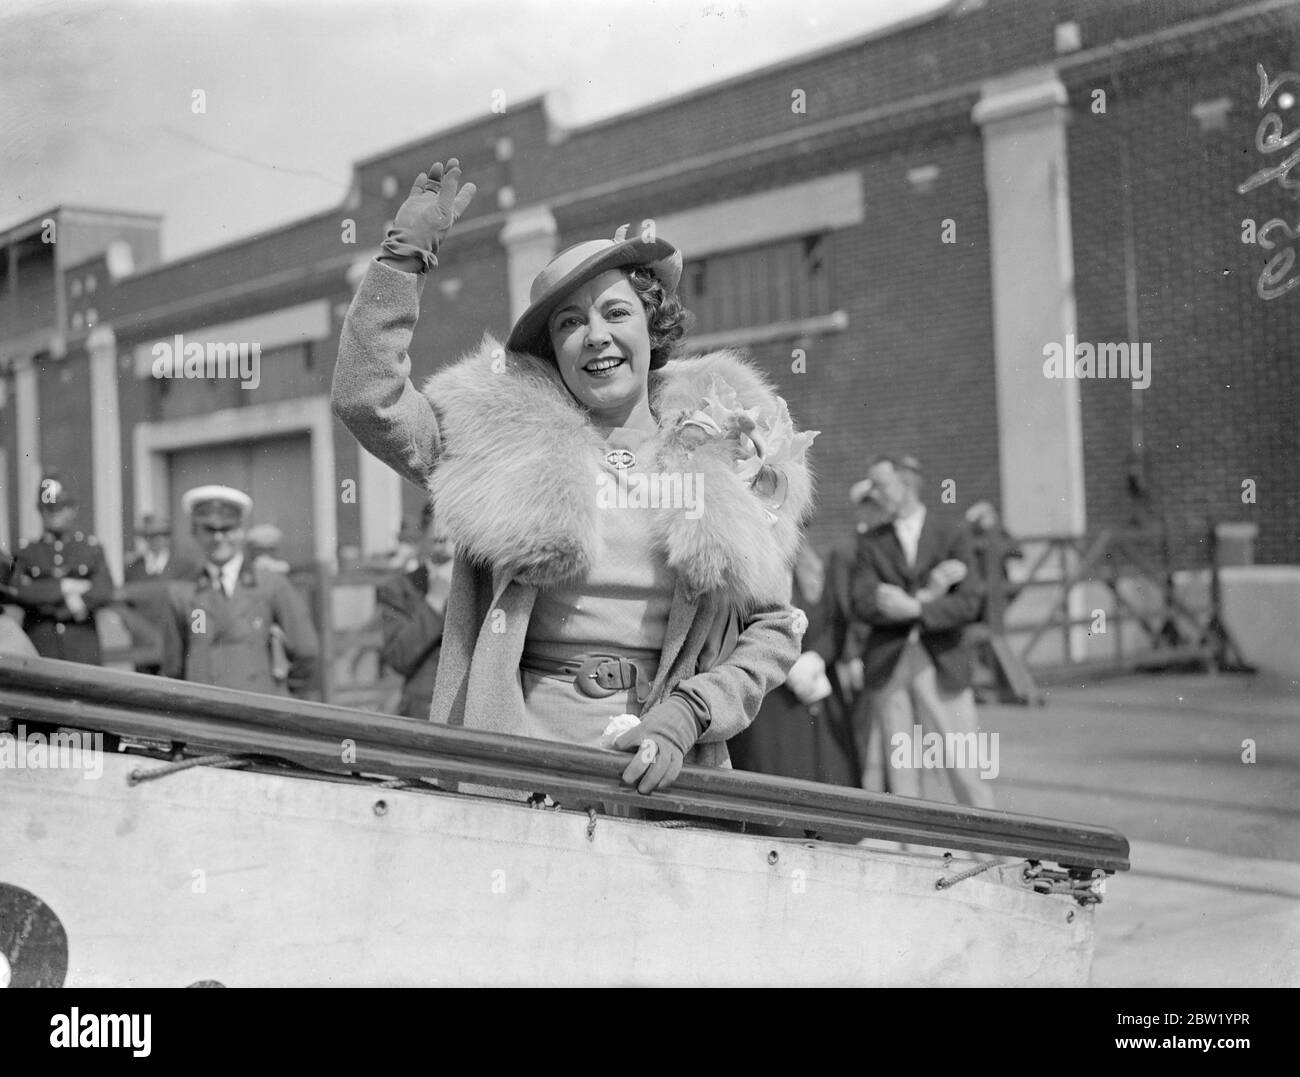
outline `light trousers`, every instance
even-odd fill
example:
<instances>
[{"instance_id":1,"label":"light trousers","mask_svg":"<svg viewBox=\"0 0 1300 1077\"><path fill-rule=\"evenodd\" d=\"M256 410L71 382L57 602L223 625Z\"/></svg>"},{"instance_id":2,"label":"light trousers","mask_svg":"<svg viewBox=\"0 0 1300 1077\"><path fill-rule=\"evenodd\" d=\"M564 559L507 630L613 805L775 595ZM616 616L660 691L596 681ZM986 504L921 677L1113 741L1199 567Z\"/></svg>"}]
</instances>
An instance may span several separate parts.
<instances>
[{"instance_id":1,"label":"light trousers","mask_svg":"<svg viewBox=\"0 0 1300 1077\"><path fill-rule=\"evenodd\" d=\"M860 759L864 760L863 789L879 785L878 775L882 766L889 792L917 798L922 795L923 771L913 766L894 766L898 733L906 735L905 746L915 740L915 727L921 726L922 736L935 732L943 740L946 733L963 734L980 732L974 697L970 687L956 693L945 692L938 684L935 667L923 645L914 638L909 640L893 673L884 687L866 692L865 704L858 712L865 721L855 723ZM945 768L944 773L956 802L975 807L991 808L995 805L990 780L982 779L976 766ZM913 763L912 752L909 746L901 762Z\"/></svg>"}]
</instances>

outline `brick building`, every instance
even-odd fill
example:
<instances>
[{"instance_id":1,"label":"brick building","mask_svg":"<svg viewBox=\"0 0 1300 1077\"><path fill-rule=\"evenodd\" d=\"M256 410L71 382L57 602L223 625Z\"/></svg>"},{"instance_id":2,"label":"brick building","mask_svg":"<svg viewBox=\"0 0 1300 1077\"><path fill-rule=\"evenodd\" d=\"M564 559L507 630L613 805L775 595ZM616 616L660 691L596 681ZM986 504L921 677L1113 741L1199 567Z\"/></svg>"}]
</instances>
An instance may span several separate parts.
<instances>
[{"instance_id":1,"label":"brick building","mask_svg":"<svg viewBox=\"0 0 1300 1077\"><path fill-rule=\"evenodd\" d=\"M682 289L698 318L692 346L744 345L776 381L800 424L824 431L813 449L822 495L813 538L830 542L852 526L846 491L876 451L900 447L927 462L930 503L952 489L955 510L988 498L1018 533L1077 531L1136 518L1166 521L1189 556L1214 519L1258 524L1258 561L1300 561L1300 292L1262 300L1256 286L1270 252L1243 241L1243 221L1295 217L1295 199L1276 181L1239 195L1238 185L1276 160L1257 148L1259 63L1273 76L1300 69L1300 1L967 0L926 18L585 127L561 130L539 98L358 162L345 205L247 240L159 265L156 219L58 208L0 233L7 251L0 259L0 545L37 532L35 501L41 469L57 467L80 488L84 513L119 572L132 521L147 510L177 511L180 490L200 481L229 481L252 491L259 518L284 529L292 559L335 562L341 550L386 550L421 497L361 450L329 413L328 395L340 323L356 281L417 171L454 154L480 191L428 283L412 353L417 381L477 343L485 328L503 338L536 272L557 249L647 219L688 258ZM1067 341L1150 344L1150 383L1044 377L1044 348ZM258 344L261 380L155 378L153 360L179 334L186 343ZM59 224L55 243L40 241L48 220ZM1256 502L1243 503L1243 480L1255 481Z\"/></svg>"}]
</instances>

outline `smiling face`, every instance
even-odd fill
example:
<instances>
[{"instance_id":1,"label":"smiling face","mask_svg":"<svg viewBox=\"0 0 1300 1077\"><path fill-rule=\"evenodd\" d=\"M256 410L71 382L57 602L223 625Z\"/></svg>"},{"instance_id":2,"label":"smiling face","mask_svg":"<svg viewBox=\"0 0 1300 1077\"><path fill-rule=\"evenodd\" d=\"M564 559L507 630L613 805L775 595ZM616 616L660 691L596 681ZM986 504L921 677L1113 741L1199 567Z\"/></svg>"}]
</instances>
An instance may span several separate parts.
<instances>
[{"instance_id":1,"label":"smiling face","mask_svg":"<svg viewBox=\"0 0 1300 1077\"><path fill-rule=\"evenodd\" d=\"M611 269L564 296L548 319L547 328L560 373L571 394L599 420L613 426L623 425L631 413L645 401L651 353L647 315L640 299L624 273Z\"/></svg>"}]
</instances>

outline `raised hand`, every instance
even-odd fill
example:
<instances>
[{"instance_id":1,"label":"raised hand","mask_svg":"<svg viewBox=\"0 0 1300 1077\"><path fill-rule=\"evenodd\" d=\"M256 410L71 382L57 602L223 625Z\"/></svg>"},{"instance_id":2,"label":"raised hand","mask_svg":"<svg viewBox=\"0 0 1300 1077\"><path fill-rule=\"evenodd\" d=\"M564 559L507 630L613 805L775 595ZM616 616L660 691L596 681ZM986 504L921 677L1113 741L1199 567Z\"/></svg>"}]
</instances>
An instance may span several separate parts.
<instances>
[{"instance_id":1,"label":"raised hand","mask_svg":"<svg viewBox=\"0 0 1300 1077\"><path fill-rule=\"evenodd\" d=\"M470 204L476 192L476 185L472 182L461 185L461 171L458 158L450 158L445 165L436 161L428 171L419 174L407 199L398 210L394 222L395 227L407 231L407 240L435 253L456 221Z\"/></svg>"},{"instance_id":2,"label":"raised hand","mask_svg":"<svg viewBox=\"0 0 1300 1077\"><path fill-rule=\"evenodd\" d=\"M419 174L406 201L399 208L383 245L384 259L401 268L421 273L437 264L436 252L456 221L469 205L477 189L473 183L460 184L461 172L458 160L450 157L445 168L441 162L435 162L428 171Z\"/></svg>"}]
</instances>

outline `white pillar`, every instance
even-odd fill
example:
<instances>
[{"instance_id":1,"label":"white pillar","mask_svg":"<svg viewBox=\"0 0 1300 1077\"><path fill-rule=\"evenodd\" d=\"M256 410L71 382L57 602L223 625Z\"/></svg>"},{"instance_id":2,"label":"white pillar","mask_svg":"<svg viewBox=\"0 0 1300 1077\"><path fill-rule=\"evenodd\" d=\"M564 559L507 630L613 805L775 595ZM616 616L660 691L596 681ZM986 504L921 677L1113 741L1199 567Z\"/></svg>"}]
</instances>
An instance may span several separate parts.
<instances>
[{"instance_id":1,"label":"white pillar","mask_svg":"<svg viewBox=\"0 0 1300 1077\"><path fill-rule=\"evenodd\" d=\"M500 235L500 240L507 253L508 284L512 322L519 317L528 306L532 281L556 253L557 223L547 207L530 207L511 214Z\"/></svg>"},{"instance_id":2,"label":"white pillar","mask_svg":"<svg viewBox=\"0 0 1300 1077\"><path fill-rule=\"evenodd\" d=\"M122 578L123 560L123 511L121 426L118 389L116 336L111 326L99 325L92 330L86 341L90 373L91 405L92 475L94 495L94 512L93 529L104 551L110 570L118 581Z\"/></svg>"},{"instance_id":3,"label":"white pillar","mask_svg":"<svg viewBox=\"0 0 1300 1077\"><path fill-rule=\"evenodd\" d=\"M14 547L11 532L10 524L8 486L9 476L8 454L6 449L0 445L0 549L12 554ZM3 388L0 386L0 397L3 397ZM0 413L4 405L0 402Z\"/></svg>"},{"instance_id":4,"label":"white pillar","mask_svg":"<svg viewBox=\"0 0 1300 1077\"><path fill-rule=\"evenodd\" d=\"M992 269L996 390L1003 513L1012 533L1081 532L1086 526L1083 451L1078 383L1073 379L1048 379L1043 372L1045 346L1073 340L1076 324L1066 136L1067 93L1052 69L1033 69L985 85L972 117L982 127Z\"/></svg>"},{"instance_id":5,"label":"white pillar","mask_svg":"<svg viewBox=\"0 0 1300 1077\"><path fill-rule=\"evenodd\" d=\"M362 555L366 556L393 551L397 546L402 514L402 478L393 468L380 461L358 445L356 449L359 461L357 491L360 514Z\"/></svg>"},{"instance_id":6,"label":"white pillar","mask_svg":"<svg viewBox=\"0 0 1300 1077\"><path fill-rule=\"evenodd\" d=\"M39 436L38 376L36 368L30 356L14 361L13 368L15 378L14 407L17 438L15 468L17 475L18 545L23 541L39 537L43 527L38 508L39 485L41 476L41 456Z\"/></svg>"}]
</instances>

